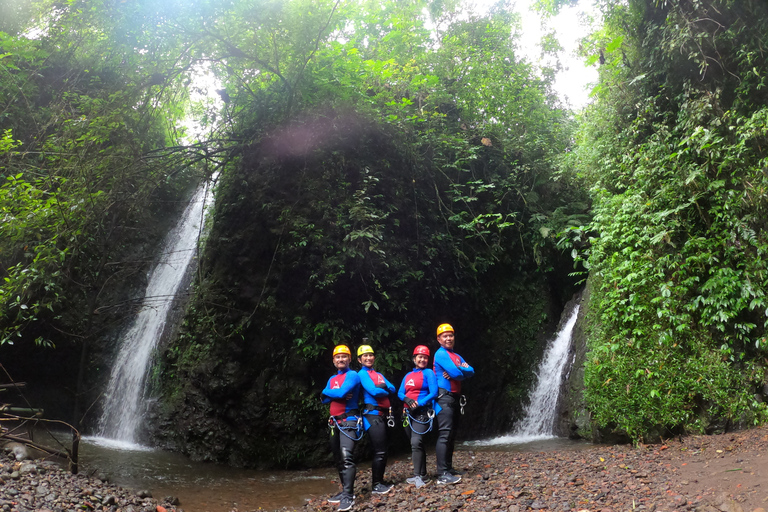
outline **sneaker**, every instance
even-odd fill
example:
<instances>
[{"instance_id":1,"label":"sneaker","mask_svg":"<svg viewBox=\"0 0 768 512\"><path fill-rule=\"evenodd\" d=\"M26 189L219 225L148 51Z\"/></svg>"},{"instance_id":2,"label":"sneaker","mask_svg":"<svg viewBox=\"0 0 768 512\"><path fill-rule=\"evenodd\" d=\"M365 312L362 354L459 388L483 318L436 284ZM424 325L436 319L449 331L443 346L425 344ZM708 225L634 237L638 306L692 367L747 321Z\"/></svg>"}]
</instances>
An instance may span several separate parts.
<instances>
[{"instance_id":1,"label":"sneaker","mask_svg":"<svg viewBox=\"0 0 768 512\"><path fill-rule=\"evenodd\" d=\"M415 485L416 488L420 488L428 484L429 483L429 479L422 478L421 476L416 476L406 479L406 482L410 484Z\"/></svg>"},{"instance_id":2,"label":"sneaker","mask_svg":"<svg viewBox=\"0 0 768 512\"><path fill-rule=\"evenodd\" d=\"M448 471L451 475L456 476L460 476L465 474L465 472L454 468L450 468Z\"/></svg>"},{"instance_id":3,"label":"sneaker","mask_svg":"<svg viewBox=\"0 0 768 512\"><path fill-rule=\"evenodd\" d=\"M376 483L376 484L372 486L372 494L385 494L389 492L393 487L392 485L388 485L383 483Z\"/></svg>"},{"instance_id":4,"label":"sneaker","mask_svg":"<svg viewBox=\"0 0 768 512\"><path fill-rule=\"evenodd\" d=\"M451 485L456 484L461 481L461 477L453 475L447 472L437 478L437 485Z\"/></svg>"},{"instance_id":5,"label":"sneaker","mask_svg":"<svg viewBox=\"0 0 768 512\"><path fill-rule=\"evenodd\" d=\"M340 492L328 499L328 502L332 504L336 504L340 503L341 499L344 495L343 491L341 492Z\"/></svg>"},{"instance_id":6,"label":"sneaker","mask_svg":"<svg viewBox=\"0 0 768 512\"><path fill-rule=\"evenodd\" d=\"M353 497L349 497L348 495L344 495L341 499L339 506L338 511L342 512L346 511L351 510L355 502Z\"/></svg>"}]
</instances>

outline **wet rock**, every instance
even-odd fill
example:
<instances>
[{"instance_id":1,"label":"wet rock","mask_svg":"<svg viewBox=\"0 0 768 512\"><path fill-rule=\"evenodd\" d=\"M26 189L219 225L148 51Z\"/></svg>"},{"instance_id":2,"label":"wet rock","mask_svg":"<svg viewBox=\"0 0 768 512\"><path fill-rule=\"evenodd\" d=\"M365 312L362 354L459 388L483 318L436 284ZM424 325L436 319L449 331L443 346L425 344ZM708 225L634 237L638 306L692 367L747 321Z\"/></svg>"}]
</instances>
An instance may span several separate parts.
<instances>
[{"instance_id":1,"label":"wet rock","mask_svg":"<svg viewBox=\"0 0 768 512\"><path fill-rule=\"evenodd\" d=\"M738 502L731 500L726 500L720 505L719 510L722 512L745 512L741 506Z\"/></svg>"},{"instance_id":2,"label":"wet rock","mask_svg":"<svg viewBox=\"0 0 768 512\"><path fill-rule=\"evenodd\" d=\"M166 496L163 500L163 502L169 505L176 506L180 504L180 500L176 497L172 496Z\"/></svg>"},{"instance_id":3,"label":"wet rock","mask_svg":"<svg viewBox=\"0 0 768 512\"><path fill-rule=\"evenodd\" d=\"M147 495L140 501L132 491L120 488L100 479L87 477L87 474L73 475L58 465L40 461L18 463L12 453L0 456L0 473L5 475L0 492L0 512L45 512L71 510L113 512L155 512L159 504ZM170 504L166 508L166 512L182 512Z\"/></svg>"},{"instance_id":4,"label":"wet rock","mask_svg":"<svg viewBox=\"0 0 768 512\"><path fill-rule=\"evenodd\" d=\"M37 466L33 463L25 463L20 466L19 471L20 474L23 475L36 474L37 472Z\"/></svg>"}]
</instances>

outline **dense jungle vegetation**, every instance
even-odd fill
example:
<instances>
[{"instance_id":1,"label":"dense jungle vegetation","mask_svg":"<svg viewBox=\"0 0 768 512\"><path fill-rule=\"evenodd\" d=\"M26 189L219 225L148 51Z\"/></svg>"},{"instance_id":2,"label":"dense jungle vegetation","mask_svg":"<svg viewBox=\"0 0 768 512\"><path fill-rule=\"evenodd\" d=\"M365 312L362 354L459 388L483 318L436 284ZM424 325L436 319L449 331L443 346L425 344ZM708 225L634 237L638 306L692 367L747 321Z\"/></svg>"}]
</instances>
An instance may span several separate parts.
<instances>
[{"instance_id":1,"label":"dense jungle vegetation","mask_svg":"<svg viewBox=\"0 0 768 512\"><path fill-rule=\"evenodd\" d=\"M456 1L203 0L185 1L44 0L3 6L0 27L0 362L56 368L47 375L67 374L78 420L98 395L119 330L140 304L142 281L167 224L197 182L214 180L217 194L183 321L157 358L151 384L157 397L150 433L157 444L201 458L240 465L313 463L328 455L320 438L326 416L316 394L332 371L328 355L332 345L370 339L379 353L377 367L395 380L407 370L413 345L434 342L433 327L446 320L457 326L458 350L476 367L464 435L487 435L509 429L521 410L545 336L553 330L565 302L585 283L589 290L582 436L612 431L633 440L748 425L766 420L766 211L768 110L765 94L768 7L756 0L601 0L602 27L582 42L583 59L601 70L592 105L574 114L551 89L556 69L541 69L519 56L519 20L505 1L480 16ZM541 16L550 16L565 2L539 2ZM544 48L555 55L559 45L550 35Z\"/></svg>"}]
</instances>

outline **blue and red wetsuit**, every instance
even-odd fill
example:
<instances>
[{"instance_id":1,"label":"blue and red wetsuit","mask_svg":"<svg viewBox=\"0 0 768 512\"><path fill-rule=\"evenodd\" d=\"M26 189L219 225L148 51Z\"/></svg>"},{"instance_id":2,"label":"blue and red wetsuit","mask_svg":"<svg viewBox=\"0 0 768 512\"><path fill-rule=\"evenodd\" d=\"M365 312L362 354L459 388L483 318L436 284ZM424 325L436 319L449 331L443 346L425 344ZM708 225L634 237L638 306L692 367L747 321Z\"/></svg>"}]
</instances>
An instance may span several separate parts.
<instances>
[{"instance_id":1,"label":"blue and red wetsuit","mask_svg":"<svg viewBox=\"0 0 768 512\"><path fill-rule=\"evenodd\" d=\"M396 392L394 385L387 380L384 376L371 368L363 367L358 373L363 391L363 399L366 407L364 413L365 416L374 415L382 415L390 409L390 405L389 395ZM364 422L367 431L370 426L366 418Z\"/></svg>"},{"instance_id":2,"label":"blue and red wetsuit","mask_svg":"<svg viewBox=\"0 0 768 512\"><path fill-rule=\"evenodd\" d=\"M337 374L330 378L325 388L321 393L323 403L330 403L330 414L336 420L331 429L330 442L343 490L352 499L354 495L354 482L356 470L354 462L354 449L358 435L354 429L360 416L358 405L361 386L359 375L348 368L344 370L339 370ZM344 434L339 427L348 427L349 436Z\"/></svg>"},{"instance_id":3,"label":"blue and red wetsuit","mask_svg":"<svg viewBox=\"0 0 768 512\"><path fill-rule=\"evenodd\" d=\"M389 395L396 392L395 387L381 374L370 368L364 366L358 372L363 392L364 409L363 414L363 424L370 438L373 452L372 469L372 486L383 482L387 458L387 426L384 418L390 409L390 402Z\"/></svg>"},{"instance_id":4,"label":"blue and red wetsuit","mask_svg":"<svg viewBox=\"0 0 768 512\"><path fill-rule=\"evenodd\" d=\"M330 403L330 414L338 419L347 419L356 421L359 414L358 404L361 385L359 375L355 372L349 369L337 371L339 372L330 378L325 388L322 392L322 403Z\"/></svg>"},{"instance_id":5,"label":"blue and red wetsuit","mask_svg":"<svg viewBox=\"0 0 768 512\"><path fill-rule=\"evenodd\" d=\"M452 393L460 393L461 389L461 381L474 375L474 369L466 363L460 355L452 351L447 350L441 346L435 353L433 366L437 381L438 387ZM444 372L448 374L450 378L446 378L443 374Z\"/></svg>"},{"instance_id":6,"label":"blue and red wetsuit","mask_svg":"<svg viewBox=\"0 0 768 512\"><path fill-rule=\"evenodd\" d=\"M426 456L423 441L423 436L430 428L427 414L430 409L435 408L435 412L439 412L439 405L434 403L438 390L434 372L430 369L423 369L416 368L406 375L401 383L397 396L407 405L408 399L416 401L416 405L408 411L417 421L411 421L408 431L410 435L414 476L420 476L426 479Z\"/></svg>"},{"instance_id":7,"label":"blue and red wetsuit","mask_svg":"<svg viewBox=\"0 0 768 512\"><path fill-rule=\"evenodd\" d=\"M436 446L437 472L438 476L448 473L453 469L452 458L453 457L455 436L458 425L459 417L458 410L462 381L474 375L474 369L466 363L460 355L441 346L436 352L434 358L434 369L437 379L439 391L437 401L441 409L436 416L439 432ZM447 379L444 373L448 375Z\"/></svg>"}]
</instances>

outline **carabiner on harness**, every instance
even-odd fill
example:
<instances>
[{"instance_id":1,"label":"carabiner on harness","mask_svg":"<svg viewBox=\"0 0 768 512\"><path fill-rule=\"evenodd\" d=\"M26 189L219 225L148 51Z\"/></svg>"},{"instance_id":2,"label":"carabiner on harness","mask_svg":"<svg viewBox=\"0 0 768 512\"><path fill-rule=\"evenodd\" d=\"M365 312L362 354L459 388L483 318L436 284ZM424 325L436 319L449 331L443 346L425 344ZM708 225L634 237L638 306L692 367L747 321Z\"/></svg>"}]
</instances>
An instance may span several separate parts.
<instances>
[{"instance_id":1,"label":"carabiner on harness","mask_svg":"<svg viewBox=\"0 0 768 512\"><path fill-rule=\"evenodd\" d=\"M330 427L336 426L334 427L338 428L339 432L355 442L360 441L364 435L364 431L362 428L362 417L358 415L357 421L354 427L342 427L332 415L329 421L332 421L334 425ZM345 431L354 429L356 437L353 437ZM334 435L333 429L331 435Z\"/></svg>"},{"instance_id":2,"label":"carabiner on harness","mask_svg":"<svg viewBox=\"0 0 768 512\"><path fill-rule=\"evenodd\" d=\"M463 415L464 415L464 408L467 402L466 396L465 395L461 395L459 402L460 410L460 414Z\"/></svg>"},{"instance_id":3,"label":"carabiner on harness","mask_svg":"<svg viewBox=\"0 0 768 512\"><path fill-rule=\"evenodd\" d=\"M404 409L405 417L403 424L403 427L410 426L411 430L415 433L423 435L431 431L433 426L433 420L435 416L435 413L433 409L429 409L427 412L428 421L421 421L411 416L409 409ZM414 422L421 425L429 425L426 431L422 432L418 432L412 428Z\"/></svg>"},{"instance_id":4,"label":"carabiner on harness","mask_svg":"<svg viewBox=\"0 0 768 512\"><path fill-rule=\"evenodd\" d=\"M387 426L391 428L395 426L395 421L394 417L392 413L392 409L390 406L389 409L387 419Z\"/></svg>"}]
</instances>

